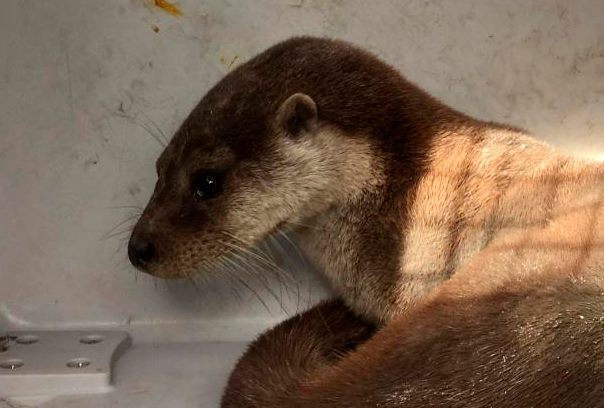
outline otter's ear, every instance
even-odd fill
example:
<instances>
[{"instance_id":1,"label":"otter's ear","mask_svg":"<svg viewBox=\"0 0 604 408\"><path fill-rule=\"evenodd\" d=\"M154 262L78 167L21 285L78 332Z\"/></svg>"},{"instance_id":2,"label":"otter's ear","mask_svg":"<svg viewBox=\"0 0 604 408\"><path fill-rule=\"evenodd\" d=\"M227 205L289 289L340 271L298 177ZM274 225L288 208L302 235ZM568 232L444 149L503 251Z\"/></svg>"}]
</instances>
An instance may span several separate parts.
<instances>
[{"instance_id":1,"label":"otter's ear","mask_svg":"<svg viewBox=\"0 0 604 408\"><path fill-rule=\"evenodd\" d=\"M286 99L280 107L277 114L277 123L287 132L293 136L298 136L302 131L311 132L315 130L317 125L317 108L315 103L312 98L305 94L299 93L295 93Z\"/></svg>"}]
</instances>

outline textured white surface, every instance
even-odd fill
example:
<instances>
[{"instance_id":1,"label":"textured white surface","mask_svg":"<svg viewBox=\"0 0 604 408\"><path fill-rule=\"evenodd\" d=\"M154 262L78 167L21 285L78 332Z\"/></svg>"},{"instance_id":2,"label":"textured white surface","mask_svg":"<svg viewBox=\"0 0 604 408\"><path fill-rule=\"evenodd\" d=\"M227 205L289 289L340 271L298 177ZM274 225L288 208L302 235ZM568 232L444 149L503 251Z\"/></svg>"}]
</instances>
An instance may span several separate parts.
<instances>
[{"instance_id":1,"label":"textured white surface","mask_svg":"<svg viewBox=\"0 0 604 408\"><path fill-rule=\"evenodd\" d=\"M341 1L301 0L271 1L178 0L184 16L176 18L150 6L148 0L2 0L0 12L0 327L23 328L125 327L134 334L135 341L158 342L156 347L144 342L126 354L118 370L118 391L92 400L60 401L52 407L161 407L213 406L229 367L241 347L241 343L205 343L201 341L242 340L286 315L322 296L324 290L319 280L301 262L282 261L283 267L298 269L299 290L284 296L283 307L270 293L281 294L276 283L270 291L258 283L254 287L270 309L269 313L254 294L238 288L240 299L220 274L196 289L185 283L164 283L136 273L126 262L124 224L111 230L134 212L129 206L143 206L155 181L154 160L162 149L142 127L154 128L154 122L169 136L204 92L230 68L268 46L295 34L327 35L353 41L377 53L422 87L456 108L484 119L507 122L529 129L539 137L575 153L604 158L604 5L601 0L558 1L542 0Z\"/></svg>"}]
</instances>

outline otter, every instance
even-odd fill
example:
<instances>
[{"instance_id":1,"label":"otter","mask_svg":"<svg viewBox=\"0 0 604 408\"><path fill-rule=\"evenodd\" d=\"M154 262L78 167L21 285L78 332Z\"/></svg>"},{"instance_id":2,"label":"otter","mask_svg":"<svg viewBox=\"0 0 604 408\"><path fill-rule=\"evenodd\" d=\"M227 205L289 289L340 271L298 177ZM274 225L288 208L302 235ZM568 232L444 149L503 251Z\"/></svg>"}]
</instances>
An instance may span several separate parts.
<instances>
[{"instance_id":1,"label":"otter","mask_svg":"<svg viewBox=\"0 0 604 408\"><path fill-rule=\"evenodd\" d=\"M285 224L291 227L304 251L324 273L337 296L269 330L252 343L234 369L222 399L222 407L445 407L604 406L604 164L566 156L515 127L474 119L439 102L369 52L343 41L299 36L273 46L227 74L203 98L179 128L157 161L158 184L133 231L127 249L134 266L157 277L180 278L210 272L214 264L240 248L249 248Z\"/></svg>"}]
</instances>

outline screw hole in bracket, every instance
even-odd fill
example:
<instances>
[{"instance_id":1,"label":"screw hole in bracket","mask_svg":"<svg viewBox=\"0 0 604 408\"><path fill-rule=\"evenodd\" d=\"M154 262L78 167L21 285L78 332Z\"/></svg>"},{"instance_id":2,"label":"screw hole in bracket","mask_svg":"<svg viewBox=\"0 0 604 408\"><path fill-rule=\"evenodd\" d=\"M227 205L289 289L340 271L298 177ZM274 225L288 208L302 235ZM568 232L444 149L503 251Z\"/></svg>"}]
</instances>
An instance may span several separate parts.
<instances>
[{"instance_id":1,"label":"screw hole in bracket","mask_svg":"<svg viewBox=\"0 0 604 408\"><path fill-rule=\"evenodd\" d=\"M91 363L92 362L88 359L84 358L78 358L70 360L66 363L67 367L76 369L83 368L90 365Z\"/></svg>"},{"instance_id":2,"label":"screw hole in bracket","mask_svg":"<svg viewBox=\"0 0 604 408\"><path fill-rule=\"evenodd\" d=\"M101 343L103 341L103 337L98 335L88 335L80 339L80 343L90 345Z\"/></svg>"},{"instance_id":3,"label":"screw hole in bracket","mask_svg":"<svg viewBox=\"0 0 604 408\"><path fill-rule=\"evenodd\" d=\"M17 337L16 342L18 344L25 345L29 345L37 343L39 341L39 337L34 335L23 335L25 336Z\"/></svg>"},{"instance_id":4,"label":"screw hole in bracket","mask_svg":"<svg viewBox=\"0 0 604 408\"><path fill-rule=\"evenodd\" d=\"M4 369L13 370L17 369L23 366L24 362L22 360L16 359L12 359L1 362L0 363L0 368Z\"/></svg>"}]
</instances>

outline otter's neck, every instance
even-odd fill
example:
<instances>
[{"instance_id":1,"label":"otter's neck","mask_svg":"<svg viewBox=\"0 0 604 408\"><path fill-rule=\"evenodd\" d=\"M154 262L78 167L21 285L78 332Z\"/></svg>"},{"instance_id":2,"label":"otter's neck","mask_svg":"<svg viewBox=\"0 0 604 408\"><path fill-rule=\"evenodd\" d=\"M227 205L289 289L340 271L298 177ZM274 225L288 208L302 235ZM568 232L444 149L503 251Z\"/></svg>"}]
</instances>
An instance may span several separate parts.
<instances>
[{"instance_id":1,"label":"otter's neck","mask_svg":"<svg viewBox=\"0 0 604 408\"><path fill-rule=\"evenodd\" d=\"M383 160L384 181L378 188L368 190L362 195L339 204L312 220L312 226L302 231L304 247L332 283L335 289L355 311L376 322L383 322L398 314L403 313L449 277L471 257L502 235L532 225L546 223L561 204L589 190L587 185L577 187L560 198L561 191L555 183L565 179L576 181L578 174L590 168L555 152L547 146L519 132L485 124L477 126L473 123L467 126L457 126L438 131L427 144L421 169L399 168L409 164L397 157Z\"/></svg>"}]
</instances>

